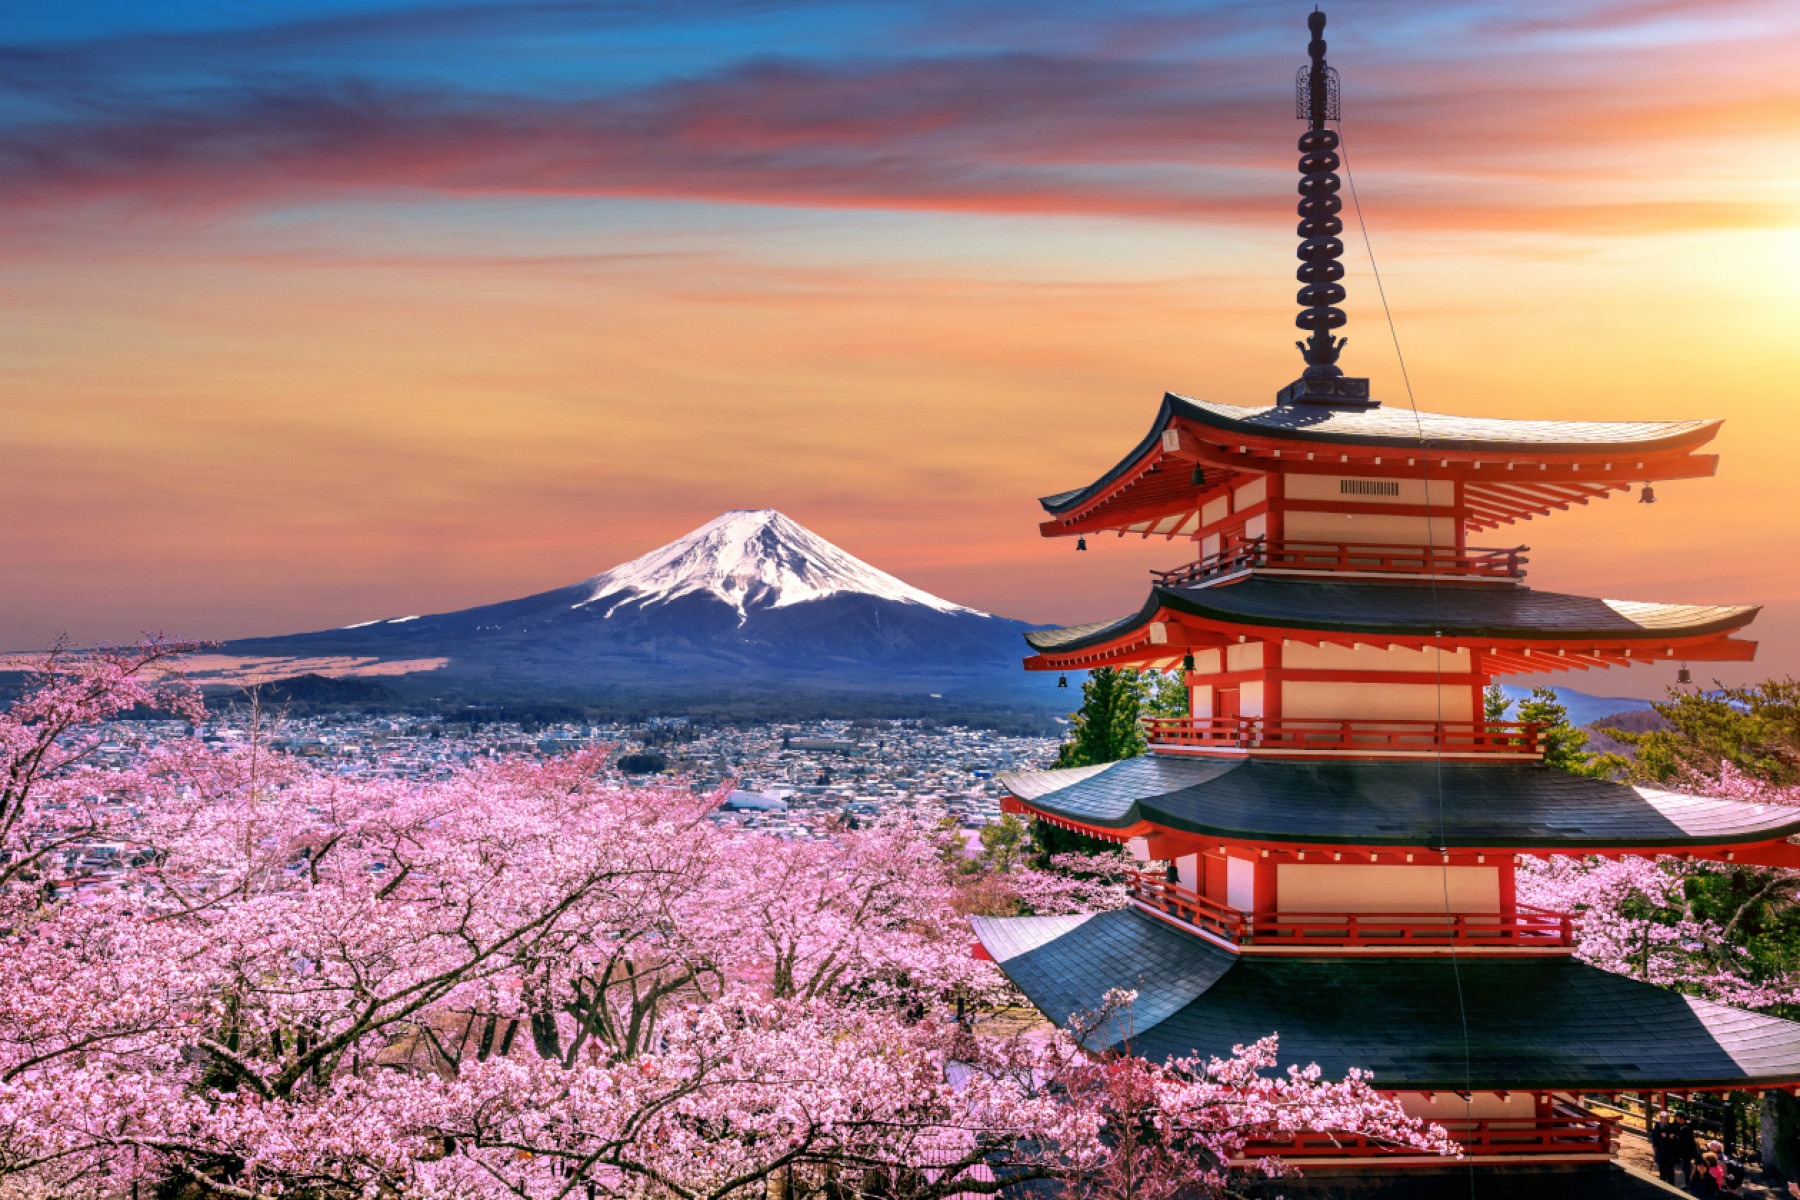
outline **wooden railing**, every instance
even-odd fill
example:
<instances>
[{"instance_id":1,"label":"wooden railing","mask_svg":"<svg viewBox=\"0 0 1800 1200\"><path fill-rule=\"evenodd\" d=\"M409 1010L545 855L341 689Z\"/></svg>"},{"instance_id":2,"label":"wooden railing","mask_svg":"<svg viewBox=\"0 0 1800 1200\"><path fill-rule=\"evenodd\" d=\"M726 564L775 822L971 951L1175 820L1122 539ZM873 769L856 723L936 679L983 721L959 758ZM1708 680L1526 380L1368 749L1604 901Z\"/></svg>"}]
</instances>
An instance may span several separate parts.
<instances>
[{"instance_id":1,"label":"wooden railing","mask_svg":"<svg viewBox=\"0 0 1800 1200\"><path fill-rule=\"evenodd\" d=\"M1188 718L1144 718L1145 739L1153 746L1235 749L1274 752L1319 751L1361 751L1415 753L1540 755L1539 725L1531 722L1477 721L1360 720L1242 717L1192 717Z\"/></svg>"},{"instance_id":2,"label":"wooden railing","mask_svg":"<svg viewBox=\"0 0 1800 1200\"><path fill-rule=\"evenodd\" d=\"M1253 568L1338 572L1513 579L1523 577L1528 547L1451 549L1440 547L1289 541L1274 542L1258 538L1232 544L1191 564L1168 571L1151 571L1158 586L1177 586Z\"/></svg>"},{"instance_id":3,"label":"wooden railing","mask_svg":"<svg viewBox=\"0 0 1800 1200\"><path fill-rule=\"evenodd\" d=\"M1435 1121L1473 1158L1515 1156L1611 1157L1617 1146L1617 1121L1559 1103L1552 1116L1540 1118L1446 1119ZM1256 1139L1246 1143L1242 1157L1251 1160L1273 1156L1287 1159L1356 1158L1419 1154L1414 1150L1359 1135L1307 1132L1288 1137Z\"/></svg>"},{"instance_id":4,"label":"wooden railing","mask_svg":"<svg viewBox=\"0 0 1800 1200\"><path fill-rule=\"evenodd\" d=\"M1407 948L1436 946L1561 948L1573 946L1577 924L1573 915L1524 905L1498 913L1251 913L1230 908L1182 886L1148 873L1133 873L1130 892L1135 900L1241 947L1301 949L1338 946Z\"/></svg>"}]
</instances>

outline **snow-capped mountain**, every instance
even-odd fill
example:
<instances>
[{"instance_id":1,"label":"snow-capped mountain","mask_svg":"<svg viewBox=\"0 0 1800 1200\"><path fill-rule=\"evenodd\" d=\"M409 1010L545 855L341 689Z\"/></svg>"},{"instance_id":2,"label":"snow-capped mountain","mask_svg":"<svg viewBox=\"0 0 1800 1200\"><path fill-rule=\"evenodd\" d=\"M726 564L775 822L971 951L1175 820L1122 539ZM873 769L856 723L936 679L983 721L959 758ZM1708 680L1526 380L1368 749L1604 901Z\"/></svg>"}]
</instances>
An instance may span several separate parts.
<instances>
[{"instance_id":1,"label":"snow-capped mountain","mask_svg":"<svg viewBox=\"0 0 1800 1200\"><path fill-rule=\"evenodd\" d=\"M775 510L731 510L677 540L582 582L589 595L573 607L595 607L609 617L626 605L644 609L696 594L715 597L733 608L744 625L750 610L780 608L841 595L861 595L921 606L941 612L988 615L934 596L858 559Z\"/></svg>"},{"instance_id":2,"label":"snow-capped mountain","mask_svg":"<svg viewBox=\"0 0 1800 1200\"><path fill-rule=\"evenodd\" d=\"M431 686L517 695L655 689L667 695L704 687L710 694L839 691L1002 696L1041 692L1047 680L1020 672L1025 625L937 597L857 558L777 511L729 511L677 540L573 585L510 601L447 613L390 617L325 631L235 642L227 650L238 655L353 656L387 661L446 660L430 677Z\"/></svg>"}]
</instances>

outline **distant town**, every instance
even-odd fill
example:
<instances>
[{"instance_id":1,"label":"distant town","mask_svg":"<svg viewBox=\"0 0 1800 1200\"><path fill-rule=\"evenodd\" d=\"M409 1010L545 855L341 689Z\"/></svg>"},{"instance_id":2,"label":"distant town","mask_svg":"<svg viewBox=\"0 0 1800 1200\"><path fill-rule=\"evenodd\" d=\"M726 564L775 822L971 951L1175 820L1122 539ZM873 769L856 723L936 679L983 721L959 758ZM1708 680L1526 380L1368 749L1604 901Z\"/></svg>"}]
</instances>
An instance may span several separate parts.
<instances>
[{"instance_id":1,"label":"distant town","mask_svg":"<svg viewBox=\"0 0 1800 1200\"><path fill-rule=\"evenodd\" d=\"M672 784L701 791L732 785L713 820L792 840L823 840L834 828L866 822L898 807L940 815L971 831L999 819L999 771L1046 768L1056 754L1058 739L959 727L936 727L913 720L838 720L703 727L679 716L635 724L470 724L440 717L327 715L252 719L242 711L213 714L197 728L180 721L126 721L108 725L87 760L93 767L133 767L158 747L193 735L213 746L247 745L258 736L271 751L307 759L346 777L419 779L443 776L484 759L561 754L597 746L611 748L606 774L623 782ZM115 888L133 877L136 849L129 842L94 840L68 845L45 887L87 893Z\"/></svg>"}]
</instances>

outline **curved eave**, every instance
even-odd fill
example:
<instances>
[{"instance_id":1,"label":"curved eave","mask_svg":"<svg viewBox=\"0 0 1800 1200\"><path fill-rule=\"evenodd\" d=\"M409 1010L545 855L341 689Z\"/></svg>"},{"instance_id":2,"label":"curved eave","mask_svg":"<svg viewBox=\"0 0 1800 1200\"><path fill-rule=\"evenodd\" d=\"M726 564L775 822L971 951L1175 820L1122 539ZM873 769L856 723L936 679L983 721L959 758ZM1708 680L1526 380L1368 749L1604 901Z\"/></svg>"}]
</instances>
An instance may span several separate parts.
<instances>
[{"instance_id":1,"label":"curved eave","mask_svg":"<svg viewBox=\"0 0 1800 1200\"><path fill-rule=\"evenodd\" d=\"M1061 1026L1099 1009L1110 989L1131 988L1138 994L1131 1009L1092 1031L1097 1047L1123 1045L1148 1058L1224 1055L1271 1033L1278 1034L1281 1062L1316 1063L1329 1079L1357 1068L1372 1072L1371 1084L1386 1091L1595 1091L1787 1087L1800 1080L1800 1024L1693 998L1593 967L1569 956L1432 958L1240 957L1129 908L1085 916L970 919L975 934L998 967L1047 1018Z\"/></svg>"},{"instance_id":2,"label":"curved eave","mask_svg":"<svg viewBox=\"0 0 1800 1200\"><path fill-rule=\"evenodd\" d=\"M1640 481L1707 476L1716 472L1717 458L1691 453L1714 438L1722 422L1715 420L1631 423L1503 421L1431 414L1352 412L1296 408L1239 409L1166 393L1150 430L1118 463L1090 484L1039 499L1051 519L1040 525L1045 537L1111 530L1178 537L1193 530L1204 502L1251 475L1286 470L1352 470L1359 474L1417 474L1420 456L1459 468L1482 463L1497 469L1469 476L1469 526L1481 530L1604 497ZM1187 470L1203 463L1208 469L1208 486L1196 489L1188 481ZM1348 459L1348 465L1305 465L1320 454ZM1576 472L1598 460L1618 470L1582 476ZM1555 471L1550 477L1516 473L1507 463ZM1409 450L1413 457L1381 463L1382 453Z\"/></svg>"},{"instance_id":3,"label":"curved eave","mask_svg":"<svg viewBox=\"0 0 1800 1200\"><path fill-rule=\"evenodd\" d=\"M1633 452L1660 453L1697 448L1716 437L1722 419L1640 422L1519 421L1493 418L1473 418L1391 409L1381 413L1341 410L1310 411L1301 407L1248 409L1200 401L1170 393L1164 397L1164 412L1231 434L1310 444L1418 449L1422 433L1432 452L1502 453L1553 459L1559 456ZM1384 432L1368 431L1379 422ZM1230 410L1254 416L1234 417Z\"/></svg>"},{"instance_id":4,"label":"curved eave","mask_svg":"<svg viewBox=\"0 0 1800 1200\"><path fill-rule=\"evenodd\" d=\"M1025 639L1036 654L1025 661L1028 670L1065 670L1128 664L1163 668L1178 662L1189 649L1226 644L1246 635L1262 640L1410 645L1458 643L1496 651L1503 674L1618 665L1659 652L1669 657L1678 651L1695 661L1744 661L1754 656L1755 644L1728 637L1754 620L1761 606L1662 605L1540 593L1507 585L1463 585L1436 588L1253 579L1212 587L1155 587L1137 612L1115 620L1025 633ZM1565 601L1571 616L1555 623L1536 611L1511 622L1478 611L1496 600L1512 603L1533 602L1543 609ZM1351 601L1398 615L1357 614L1348 602L1334 612L1333 599ZM1408 599L1417 611L1408 616L1388 600Z\"/></svg>"},{"instance_id":5,"label":"curved eave","mask_svg":"<svg viewBox=\"0 0 1800 1200\"><path fill-rule=\"evenodd\" d=\"M1787 841L1800 833L1800 809L1684 794L1570 775L1541 765L1440 762L1430 759L1402 762L1197 759L1152 754L1090 768L1004 773L997 777L1012 797L1007 807L1113 841L1168 834L1212 842L1305 849L1339 847L1440 848L1464 852L1697 854L1721 859L1728 850L1743 861L1800 866L1800 849Z\"/></svg>"}]
</instances>

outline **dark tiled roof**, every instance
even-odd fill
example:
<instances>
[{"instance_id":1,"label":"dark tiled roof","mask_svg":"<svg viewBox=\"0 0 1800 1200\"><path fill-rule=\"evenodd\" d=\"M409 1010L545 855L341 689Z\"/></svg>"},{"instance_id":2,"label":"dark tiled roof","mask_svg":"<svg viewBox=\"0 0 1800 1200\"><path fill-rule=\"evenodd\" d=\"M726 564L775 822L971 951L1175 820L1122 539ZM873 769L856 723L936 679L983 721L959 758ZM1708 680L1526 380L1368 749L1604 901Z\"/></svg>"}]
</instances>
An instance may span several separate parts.
<instances>
[{"instance_id":1,"label":"dark tiled roof","mask_svg":"<svg viewBox=\"0 0 1800 1200\"><path fill-rule=\"evenodd\" d=\"M1375 1086L1393 1090L1633 1090L1649 1087L1747 1086L1800 1080L1800 1024L1699 1000L1594 968L1571 957L1349 958L1237 957L1133 909L1069 918L972 918L977 935L1003 971L1047 1017L1060 1024L1099 1007L1109 988L1136 989L1128 1029L1118 1020L1098 1033L1108 1047L1127 1039L1146 1058L1224 1054L1272 1033L1279 1035L1282 1063L1318 1063L1327 1077L1340 1077L1354 1066L1373 1072Z\"/></svg>"},{"instance_id":2,"label":"dark tiled roof","mask_svg":"<svg viewBox=\"0 0 1800 1200\"><path fill-rule=\"evenodd\" d=\"M1674 445L1717 428L1719 420L1608 422L1497 419L1422 412L1416 414L1409 408L1313 411L1309 406L1242 407L1171 394L1166 399L1171 412L1226 429L1237 429L1264 434L1279 433L1308 439L1418 446L1421 436L1435 448L1470 447L1532 449L1565 452L1595 451L1618 446L1646 447Z\"/></svg>"},{"instance_id":3,"label":"dark tiled roof","mask_svg":"<svg viewBox=\"0 0 1800 1200\"><path fill-rule=\"evenodd\" d=\"M1563 641L1571 638L1640 639L1728 632L1749 622L1760 609L1756 606L1683 605L1611 600L1543 591L1507 584L1411 584L1340 582L1253 576L1210 587L1157 587L1138 613L1112 621L1025 633L1028 644L1040 651L1068 651L1101 644L1150 620L1161 607L1235 625L1412 636L1485 637Z\"/></svg>"},{"instance_id":4,"label":"dark tiled roof","mask_svg":"<svg viewBox=\"0 0 1800 1200\"><path fill-rule=\"evenodd\" d=\"M1027 631L1024 635L1026 641L1036 650L1046 651L1104 643L1117 634L1126 632L1143 623L1154 611L1154 606L1148 610L1109 621L1092 622L1074 626L1051 628Z\"/></svg>"},{"instance_id":5,"label":"dark tiled roof","mask_svg":"<svg viewBox=\"0 0 1800 1200\"><path fill-rule=\"evenodd\" d=\"M1410 409L1334 410L1306 406L1251 408L1204 401L1167 393L1149 433L1120 462L1094 483L1040 499L1043 508L1056 515L1090 499L1150 450L1173 418L1184 418L1231 432L1280 437L1297 441L1419 448L1423 439L1432 448L1551 453L1603 452L1613 448L1646 451L1708 441L1721 422L1714 420L1626 422L1521 421L1414 412Z\"/></svg>"},{"instance_id":6,"label":"dark tiled roof","mask_svg":"<svg viewBox=\"0 0 1800 1200\"><path fill-rule=\"evenodd\" d=\"M1581 848L1674 847L1767 841L1800 833L1800 809L1684 795L1578 776L1537 764L1416 761L1341 761L1187 757L1149 754L1094 769L1007 773L999 778L1014 795L1045 812L1097 827L1123 829L1142 821L1206 837L1358 845Z\"/></svg>"},{"instance_id":7,"label":"dark tiled roof","mask_svg":"<svg viewBox=\"0 0 1800 1200\"><path fill-rule=\"evenodd\" d=\"M1521 1164L1487 1165L1467 1160L1439 1167L1412 1167L1379 1175L1363 1169L1334 1173L1309 1164L1304 1174L1248 1183L1244 1193L1260 1200L1448 1200L1671 1200L1682 1193L1617 1163L1530 1165Z\"/></svg>"}]
</instances>

